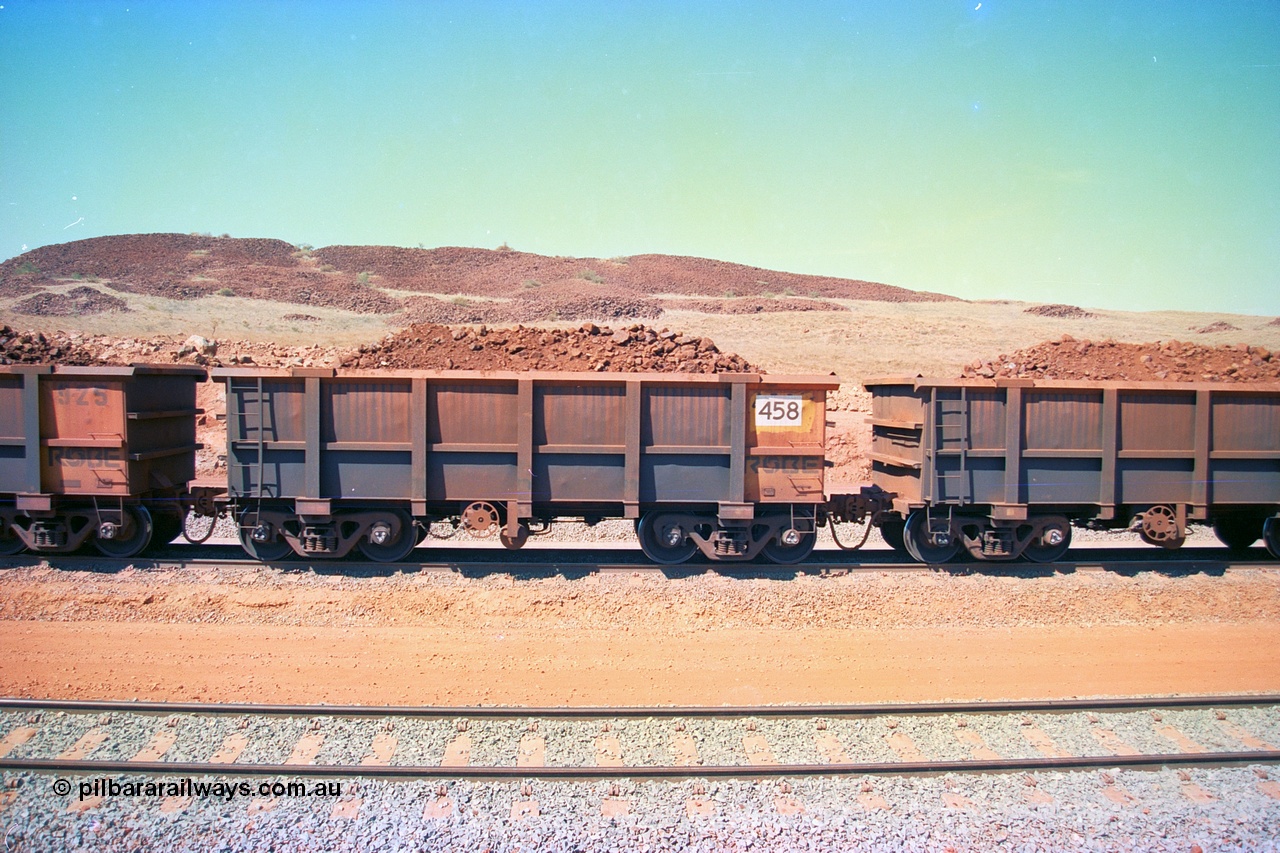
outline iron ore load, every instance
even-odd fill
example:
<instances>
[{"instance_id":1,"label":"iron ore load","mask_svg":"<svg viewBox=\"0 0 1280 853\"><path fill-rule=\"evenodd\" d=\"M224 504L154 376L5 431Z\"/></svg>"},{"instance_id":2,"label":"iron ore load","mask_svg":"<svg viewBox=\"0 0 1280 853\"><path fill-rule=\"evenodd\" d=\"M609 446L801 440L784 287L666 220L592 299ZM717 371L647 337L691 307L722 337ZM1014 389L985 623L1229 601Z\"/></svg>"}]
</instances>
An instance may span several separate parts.
<instances>
[{"instance_id":1,"label":"iron ore load","mask_svg":"<svg viewBox=\"0 0 1280 853\"><path fill-rule=\"evenodd\" d=\"M963 554L977 559L1055 561L1067 554L1073 527L1135 528L1150 544L1178 548L1191 521L1211 523L1224 545L1242 550L1260 539L1280 559L1280 385L895 378L866 383L872 395L872 483L832 494L826 479L826 395L840 384L834 376L778 376L748 373L711 374L220 368L211 374L226 389L226 481L214 484L195 481L195 385L208 377L201 368L165 366L98 367L0 366L0 554L69 552L90 544L106 555L127 557L172 539L196 518L234 517L243 549L258 560L339 558L354 552L380 562L406 559L434 521L445 521L476 537L494 537L513 550L561 520L631 519L647 558L668 565L690 560L798 562L811 553L820 528L839 522L869 522L893 546L922 562L941 563Z\"/></svg>"}]
</instances>

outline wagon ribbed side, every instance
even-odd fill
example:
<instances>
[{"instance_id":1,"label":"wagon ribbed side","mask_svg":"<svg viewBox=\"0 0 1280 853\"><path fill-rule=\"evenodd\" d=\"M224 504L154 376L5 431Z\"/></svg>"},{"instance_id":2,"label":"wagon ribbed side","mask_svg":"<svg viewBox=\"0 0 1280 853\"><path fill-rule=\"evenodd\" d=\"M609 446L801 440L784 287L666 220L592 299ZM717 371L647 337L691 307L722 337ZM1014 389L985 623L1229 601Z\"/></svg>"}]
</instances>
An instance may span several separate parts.
<instances>
[{"instance_id":1,"label":"wagon ribbed side","mask_svg":"<svg viewBox=\"0 0 1280 853\"><path fill-rule=\"evenodd\" d=\"M40 365L0 366L0 524L0 547L6 550L69 551L90 540L105 553L127 557L147 547L154 529L158 537L171 539L181 529L182 499L195 471L196 383L207 376L201 367L147 365L87 367Z\"/></svg>"},{"instance_id":2,"label":"wagon ribbed side","mask_svg":"<svg viewBox=\"0 0 1280 853\"><path fill-rule=\"evenodd\" d=\"M894 508L917 538L907 537L907 547L927 559L946 558L961 546L983 558L1051 557L1063 550L1070 536L1063 519L1122 527L1135 517L1144 540L1172 548L1182 544L1188 520L1211 521L1226 544L1245 548L1262 536L1275 551L1280 494L1280 385L999 380L939 380L915 378L867 381L873 397L873 479L878 486L895 493Z\"/></svg>"},{"instance_id":3,"label":"wagon ribbed side","mask_svg":"<svg viewBox=\"0 0 1280 853\"><path fill-rule=\"evenodd\" d=\"M357 546L371 556L386 557L413 547L400 531L446 517L477 534L498 533L511 548L523 544L531 526L559 517L632 518L655 549L664 538L675 557L692 547L725 559L753 557L783 530L811 527L823 498L825 393L839 384L832 377L774 377L751 374L700 375L537 372L273 370L229 367L212 372L227 388L229 494L241 510L247 550L270 559L288 553L335 557ZM665 527L653 517L665 509Z\"/></svg>"}]
</instances>

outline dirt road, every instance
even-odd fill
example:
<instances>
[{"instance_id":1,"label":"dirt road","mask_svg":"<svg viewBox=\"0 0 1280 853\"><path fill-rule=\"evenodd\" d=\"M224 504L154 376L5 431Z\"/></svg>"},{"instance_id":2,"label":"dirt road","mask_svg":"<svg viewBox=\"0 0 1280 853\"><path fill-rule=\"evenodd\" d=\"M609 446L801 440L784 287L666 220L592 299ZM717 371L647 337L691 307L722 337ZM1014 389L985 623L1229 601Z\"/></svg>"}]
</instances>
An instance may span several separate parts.
<instances>
[{"instance_id":1,"label":"dirt road","mask_svg":"<svg viewBox=\"0 0 1280 853\"><path fill-rule=\"evenodd\" d=\"M864 575L782 581L708 576L679 580L613 576L524 580L428 574L370 578L280 574L271 570L124 572L112 576L45 569L0 570L0 693L20 696L305 703L602 705L619 704L833 703L1059 697L1147 693L1280 692L1280 650L1273 638L1280 607L1280 572L1262 570L1177 578L1083 573L1035 578Z\"/></svg>"}]
</instances>

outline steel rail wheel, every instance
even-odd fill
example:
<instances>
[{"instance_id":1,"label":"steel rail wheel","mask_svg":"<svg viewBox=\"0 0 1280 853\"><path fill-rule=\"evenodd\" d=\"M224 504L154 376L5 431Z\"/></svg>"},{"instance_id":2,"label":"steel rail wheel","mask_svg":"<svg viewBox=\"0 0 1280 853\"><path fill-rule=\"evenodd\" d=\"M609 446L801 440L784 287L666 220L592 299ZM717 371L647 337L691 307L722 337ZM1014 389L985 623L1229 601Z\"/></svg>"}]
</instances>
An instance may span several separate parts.
<instances>
[{"instance_id":1,"label":"steel rail wheel","mask_svg":"<svg viewBox=\"0 0 1280 853\"><path fill-rule=\"evenodd\" d=\"M527 542L530 535L530 529L528 525L518 521L514 538L509 535L507 525L504 525L499 532L499 540L504 547L509 550L517 550L523 547Z\"/></svg>"},{"instance_id":2,"label":"steel rail wheel","mask_svg":"<svg viewBox=\"0 0 1280 853\"><path fill-rule=\"evenodd\" d=\"M0 556L4 556L13 555L23 551L26 546L24 541L17 535L13 531L7 522L0 521Z\"/></svg>"},{"instance_id":3,"label":"steel rail wheel","mask_svg":"<svg viewBox=\"0 0 1280 853\"><path fill-rule=\"evenodd\" d=\"M697 553L698 547L688 536L679 516L659 511L651 511L644 515L637 528L637 535L643 552L651 561L665 565L673 565L685 562Z\"/></svg>"},{"instance_id":4,"label":"steel rail wheel","mask_svg":"<svg viewBox=\"0 0 1280 853\"><path fill-rule=\"evenodd\" d=\"M797 520L801 522L801 526L807 526L815 528L808 532L803 532L789 526L767 542L760 550L764 557L775 564L787 565L797 563L809 556L816 545L817 537L815 521L811 513L797 515ZM783 539L794 539L788 543Z\"/></svg>"},{"instance_id":5,"label":"steel rail wheel","mask_svg":"<svg viewBox=\"0 0 1280 853\"><path fill-rule=\"evenodd\" d=\"M1267 520L1264 526L1263 535L1263 540L1266 547L1270 554L1277 559L1280 559L1280 517L1272 517Z\"/></svg>"},{"instance_id":6,"label":"steel rail wheel","mask_svg":"<svg viewBox=\"0 0 1280 853\"><path fill-rule=\"evenodd\" d=\"M391 510L386 513L384 518L374 522L367 535L361 538L357 545L361 553L371 560L378 562L399 562L409 555L418 544L417 530L411 517L402 510Z\"/></svg>"},{"instance_id":7,"label":"steel rail wheel","mask_svg":"<svg viewBox=\"0 0 1280 853\"><path fill-rule=\"evenodd\" d=\"M1068 519L1059 515L1040 519L1044 524L1041 534L1029 543L1024 550L1022 556L1031 561L1041 563L1056 562L1064 556L1070 547L1072 538L1072 528Z\"/></svg>"},{"instance_id":8,"label":"steel rail wheel","mask_svg":"<svg viewBox=\"0 0 1280 853\"><path fill-rule=\"evenodd\" d=\"M134 556L146 548L151 542L155 527L150 513L143 505L123 506L122 513L128 517L125 528L130 530L130 535L126 538L103 538L95 536L92 541L96 549L106 556L121 558Z\"/></svg>"},{"instance_id":9,"label":"steel rail wheel","mask_svg":"<svg viewBox=\"0 0 1280 853\"><path fill-rule=\"evenodd\" d=\"M877 528L884 542L895 551L902 552L907 552L904 537L905 520L891 519L880 523Z\"/></svg>"},{"instance_id":10,"label":"steel rail wheel","mask_svg":"<svg viewBox=\"0 0 1280 853\"><path fill-rule=\"evenodd\" d=\"M927 511L922 509L911 512L904 525L904 545L909 554L919 562L934 564L947 562L956 556L961 547L961 540L954 530L949 530L949 542L944 545L937 542L935 535L930 529Z\"/></svg>"},{"instance_id":11,"label":"steel rail wheel","mask_svg":"<svg viewBox=\"0 0 1280 853\"><path fill-rule=\"evenodd\" d=\"M170 543L182 533L184 525L184 518L174 511L160 510L153 514L153 531L152 540L154 544L162 546Z\"/></svg>"},{"instance_id":12,"label":"steel rail wheel","mask_svg":"<svg viewBox=\"0 0 1280 853\"><path fill-rule=\"evenodd\" d=\"M292 546L269 524L259 531L263 525L259 518L259 511L249 507L242 512L239 519L239 538L243 549L253 558L265 562L281 559L294 552ZM266 538L259 540L254 539L254 533L265 534Z\"/></svg>"},{"instance_id":13,"label":"steel rail wheel","mask_svg":"<svg viewBox=\"0 0 1280 853\"><path fill-rule=\"evenodd\" d=\"M1263 535L1264 519L1256 516L1219 516L1213 520L1213 530L1219 541L1230 549L1236 551L1246 550Z\"/></svg>"}]
</instances>

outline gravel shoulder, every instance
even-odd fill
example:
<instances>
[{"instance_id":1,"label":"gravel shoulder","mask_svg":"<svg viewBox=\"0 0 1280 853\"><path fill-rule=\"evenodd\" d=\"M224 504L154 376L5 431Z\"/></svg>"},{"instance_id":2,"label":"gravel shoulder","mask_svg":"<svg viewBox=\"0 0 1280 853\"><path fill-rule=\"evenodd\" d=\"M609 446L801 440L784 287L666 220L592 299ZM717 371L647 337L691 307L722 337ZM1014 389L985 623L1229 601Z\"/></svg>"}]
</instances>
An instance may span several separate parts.
<instances>
[{"instance_id":1,"label":"gravel shoulder","mask_svg":"<svg viewBox=\"0 0 1280 853\"><path fill-rule=\"evenodd\" d=\"M1266 569L1237 571L1214 577L1121 576L1092 571L1033 578L876 573L786 580L730 578L712 574L678 580L624 575L522 579L423 572L374 578L254 569L127 570L113 574L59 571L45 567L0 570L0 692L11 695L78 698L397 704L723 704L914 701L1212 692L1280 692L1280 650L1272 641L1280 609L1280 572Z\"/></svg>"}]
</instances>

